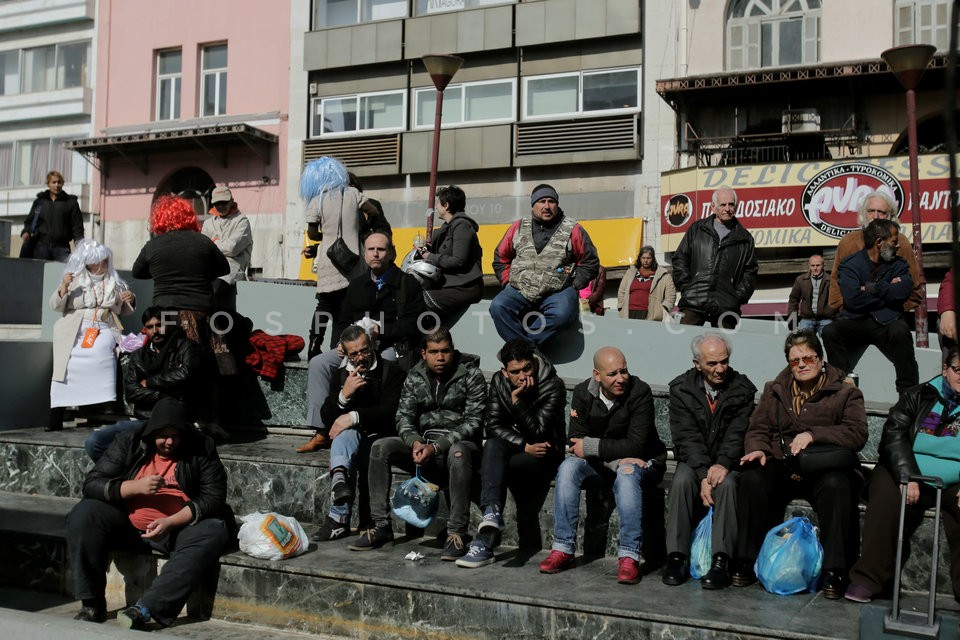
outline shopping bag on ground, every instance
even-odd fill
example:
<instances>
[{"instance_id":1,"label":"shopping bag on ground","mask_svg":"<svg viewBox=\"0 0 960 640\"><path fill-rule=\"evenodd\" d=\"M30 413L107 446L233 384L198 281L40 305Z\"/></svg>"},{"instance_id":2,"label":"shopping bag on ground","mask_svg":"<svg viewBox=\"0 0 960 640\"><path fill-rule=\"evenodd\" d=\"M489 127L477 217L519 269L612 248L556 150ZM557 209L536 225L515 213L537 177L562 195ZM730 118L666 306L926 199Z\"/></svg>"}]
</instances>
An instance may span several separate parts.
<instances>
[{"instance_id":1,"label":"shopping bag on ground","mask_svg":"<svg viewBox=\"0 0 960 640\"><path fill-rule=\"evenodd\" d=\"M754 568L759 581L767 591L781 595L786 595L815 590L822 567L823 549L817 537L816 529L806 517L793 517L770 530L766 535Z\"/></svg>"},{"instance_id":2,"label":"shopping bag on ground","mask_svg":"<svg viewBox=\"0 0 960 640\"><path fill-rule=\"evenodd\" d=\"M418 465L415 475L398 486L393 496L392 503L392 512L400 519L418 528L425 528L431 524L437 513L439 504L439 487L435 484L425 481L420 475L420 469Z\"/></svg>"},{"instance_id":3,"label":"shopping bag on ground","mask_svg":"<svg viewBox=\"0 0 960 640\"><path fill-rule=\"evenodd\" d=\"M713 507L711 506L705 516L700 522L696 528L690 550L690 573L692 578L701 579L710 569L712 562L712 527Z\"/></svg>"},{"instance_id":4,"label":"shopping bag on ground","mask_svg":"<svg viewBox=\"0 0 960 640\"><path fill-rule=\"evenodd\" d=\"M253 557L270 560L278 560L298 555L306 551L309 545L309 537L296 519L271 512L265 513L254 512L241 517L242 524L238 532L239 546L240 550Z\"/></svg>"}]
</instances>

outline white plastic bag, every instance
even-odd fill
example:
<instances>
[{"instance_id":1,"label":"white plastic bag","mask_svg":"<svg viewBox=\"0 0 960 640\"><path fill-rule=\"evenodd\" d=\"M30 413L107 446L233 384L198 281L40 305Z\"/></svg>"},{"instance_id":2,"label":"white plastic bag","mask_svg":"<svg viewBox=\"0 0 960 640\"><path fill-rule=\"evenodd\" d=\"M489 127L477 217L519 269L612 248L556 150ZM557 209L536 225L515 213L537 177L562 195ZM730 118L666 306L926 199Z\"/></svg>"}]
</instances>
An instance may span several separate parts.
<instances>
[{"instance_id":1,"label":"white plastic bag","mask_svg":"<svg viewBox=\"0 0 960 640\"><path fill-rule=\"evenodd\" d=\"M238 532L239 549L252 557L270 560L278 560L295 556L305 552L309 545L309 537L296 519L271 512L266 513L254 512L241 517L243 523Z\"/></svg>"}]
</instances>

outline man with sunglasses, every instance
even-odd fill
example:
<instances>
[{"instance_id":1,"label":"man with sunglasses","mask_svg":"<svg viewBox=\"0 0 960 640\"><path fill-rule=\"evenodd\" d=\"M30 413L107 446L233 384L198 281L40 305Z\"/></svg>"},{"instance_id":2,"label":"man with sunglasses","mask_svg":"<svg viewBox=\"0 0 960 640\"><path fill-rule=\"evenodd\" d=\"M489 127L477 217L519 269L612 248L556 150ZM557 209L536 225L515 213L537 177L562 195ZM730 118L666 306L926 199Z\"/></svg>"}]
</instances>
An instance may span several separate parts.
<instances>
[{"instance_id":1,"label":"man with sunglasses","mask_svg":"<svg viewBox=\"0 0 960 640\"><path fill-rule=\"evenodd\" d=\"M730 562L736 548L736 495L740 459L743 455L743 441L757 390L750 380L730 366L731 346L724 336L714 331L694 337L691 343L694 366L670 382L669 399L670 424L677 467L669 493L667 528L668 561L662 579L666 585L680 585L690 576L689 559L693 528L710 507L714 507L711 538L712 564L700 584L705 589L721 589L731 585Z\"/></svg>"},{"instance_id":2,"label":"man with sunglasses","mask_svg":"<svg viewBox=\"0 0 960 640\"><path fill-rule=\"evenodd\" d=\"M331 425L327 435L331 442L330 461L331 500L327 518L316 535L317 542L337 540L349 536L352 507L355 489L359 489L360 530L371 528L367 471L371 444L379 438L396 435L396 412L405 375L395 362L378 358L369 335L360 325L350 325L341 333L339 345L348 363L335 371L330 393L320 410L324 423Z\"/></svg>"},{"instance_id":3,"label":"man with sunglasses","mask_svg":"<svg viewBox=\"0 0 960 640\"><path fill-rule=\"evenodd\" d=\"M253 238L249 220L240 212L229 188L225 186L219 186L212 190L210 216L203 224L202 233L214 242L226 258L230 268L229 273L216 279L213 284L216 310L236 312L237 280L247 280L246 274L251 260L253 245Z\"/></svg>"},{"instance_id":4,"label":"man with sunglasses","mask_svg":"<svg viewBox=\"0 0 960 640\"><path fill-rule=\"evenodd\" d=\"M199 345L187 338L178 325L176 312L164 312L163 307L151 306L144 311L141 318L145 340L143 346L129 355L123 363L124 394L127 402L133 405L135 419L122 421L96 430L85 440L84 447L89 457L96 463L119 433L139 429L150 416L153 408L161 398L169 397L186 402L193 418L200 401L196 385L202 366L202 353Z\"/></svg>"}]
</instances>

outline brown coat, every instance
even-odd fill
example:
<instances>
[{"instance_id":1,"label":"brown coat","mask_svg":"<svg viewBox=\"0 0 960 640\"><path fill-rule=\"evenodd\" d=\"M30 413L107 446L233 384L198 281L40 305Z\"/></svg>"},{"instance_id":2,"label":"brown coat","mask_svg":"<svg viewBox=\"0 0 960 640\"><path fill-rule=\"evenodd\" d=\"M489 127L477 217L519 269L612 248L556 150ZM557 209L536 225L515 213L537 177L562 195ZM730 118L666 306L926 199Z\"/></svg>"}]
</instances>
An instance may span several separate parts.
<instances>
[{"instance_id":1,"label":"brown coat","mask_svg":"<svg viewBox=\"0 0 960 640\"><path fill-rule=\"evenodd\" d=\"M829 304L833 309L838 310L842 307L843 299L838 280L838 268L844 258L864 249L863 230L859 229L847 233L840 241L837 248L830 280ZM919 270L911 242L901 232L899 236L897 254L907 262L913 283L913 290L903 306L905 312L911 311L919 306L923 298L923 287L921 283Z\"/></svg>"},{"instance_id":2,"label":"brown coat","mask_svg":"<svg viewBox=\"0 0 960 640\"><path fill-rule=\"evenodd\" d=\"M828 303L829 271L820 280L817 308L814 312L812 308L813 280L809 272L797 277L788 299L787 315L791 316L796 312L799 319L832 319L836 314L836 310L830 307Z\"/></svg>"},{"instance_id":3,"label":"brown coat","mask_svg":"<svg viewBox=\"0 0 960 640\"><path fill-rule=\"evenodd\" d=\"M778 418L783 430L784 440L788 446L794 437L805 431L812 432L814 443L829 443L844 446L856 451L862 450L867 441L868 435L865 406L862 392L856 386L843 382L839 370L825 363L827 379L821 390L804 403L800 416L796 416L792 407L791 387L792 375L788 366L775 379L766 384L756 408L751 416L745 437L745 452L761 451L769 457L783 459L783 454L778 427Z\"/></svg>"}]
</instances>

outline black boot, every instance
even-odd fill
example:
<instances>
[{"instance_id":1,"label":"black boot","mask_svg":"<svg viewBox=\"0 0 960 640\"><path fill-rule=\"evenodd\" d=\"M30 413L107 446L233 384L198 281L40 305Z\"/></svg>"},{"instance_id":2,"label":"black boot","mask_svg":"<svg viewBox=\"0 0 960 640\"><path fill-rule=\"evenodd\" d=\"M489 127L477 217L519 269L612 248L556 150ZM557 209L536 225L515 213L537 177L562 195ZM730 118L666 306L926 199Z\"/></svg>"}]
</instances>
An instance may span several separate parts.
<instances>
[{"instance_id":1,"label":"black boot","mask_svg":"<svg viewBox=\"0 0 960 640\"><path fill-rule=\"evenodd\" d=\"M47 432L60 431L63 429L64 413L64 407L56 407L50 409L47 425L42 429Z\"/></svg>"},{"instance_id":2,"label":"black boot","mask_svg":"<svg viewBox=\"0 0 960 640\"><path fill-rule=\"evenodd\" d=\"M749 586L757 582L757 577L753 569L754 561L745 559L737 559L734 565L731 576L733 585L739 587Z\"/></svg>"},{"instance_id":3,"label":"black boot","mask_svg":"<svg viewBox=\"0 0 960 640\"><path fill-rule=\"evenodd\" d=\"M729 557L723 553L713 554L711 567L707 574L701 579L701 585L703 589L717 590L725 588L731 585L732 579L729 570Z\"/></svg>"}]
</instances>

